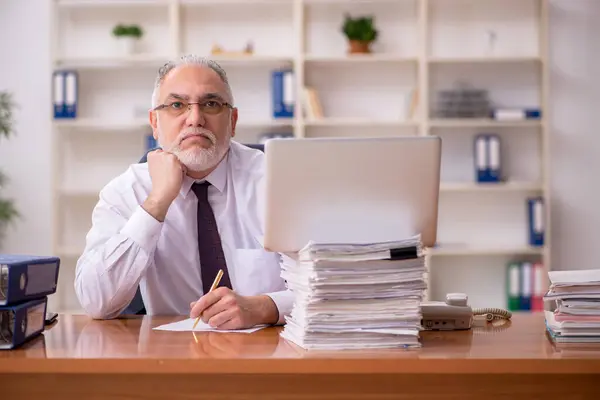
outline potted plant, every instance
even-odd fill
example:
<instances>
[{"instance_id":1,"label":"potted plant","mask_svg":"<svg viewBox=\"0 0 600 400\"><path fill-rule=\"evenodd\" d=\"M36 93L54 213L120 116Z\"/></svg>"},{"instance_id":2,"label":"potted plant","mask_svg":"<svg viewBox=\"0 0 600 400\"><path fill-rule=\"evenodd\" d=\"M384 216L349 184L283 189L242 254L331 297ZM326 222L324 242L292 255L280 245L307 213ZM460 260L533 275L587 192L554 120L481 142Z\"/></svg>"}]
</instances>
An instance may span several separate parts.
<instances>
[{"instance_id":1,"label":"potted plant","mask_svg":"<svg viewBox=\"0 0 600 400\"><path fill-rule=\"evenodd\" d=\"M348 14L345 14L344 22L342 26L342 30L349 42L349 53L371 53L370 44L376 40L378 36L378 32L374 26L374 18L371 16L365 16L353 18Z\"/></svg>"},{"instance_id":2,"label":"potted plant","mask_svg":"<svg viewBox=\"0 0 600 400\"><path fill-rule=\"evenodd\" d=\"M5 138L9 138L13 133L13 110L15 106L12 100L12 96L9 92L0 91L0 139ZM12 200L3 198L0 195L0 240L4 236L7 226L19 216L19 214ZM0 171L0 194L7 181L7 177Z\"/></svg>"},{"instance_id":3,"label":"potted plant","mask_svg":"<svg viewBox=\"0 0 600 400\"><path fill-rule=\"evenodd\" d=\"M136 49L136 44L143 35L143 30L137 25L131 25L117 24L113 29L113 35L117 38L118 42L121 47L121 50L124 55L130 55L134 53Z\"/></svg>"}]
</instances>

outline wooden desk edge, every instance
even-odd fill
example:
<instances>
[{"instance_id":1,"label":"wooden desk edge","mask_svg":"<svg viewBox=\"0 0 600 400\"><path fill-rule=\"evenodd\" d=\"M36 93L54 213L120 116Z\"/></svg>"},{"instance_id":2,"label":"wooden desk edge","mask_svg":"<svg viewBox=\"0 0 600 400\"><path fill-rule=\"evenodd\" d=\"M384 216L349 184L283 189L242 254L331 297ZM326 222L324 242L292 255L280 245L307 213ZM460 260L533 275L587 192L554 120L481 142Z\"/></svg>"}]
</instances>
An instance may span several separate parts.
<instances>
[{"instance_id":1,"label":"wooden desk edge","mask_svg":"<svg viewBox=\"0 0 600 400\"><path fill-rule=\"evenodd\" d=\"M0 360L0 373L71 374L236 374L244 375L261 374L303 374L307 375L326 374L491 374L600 374L600 360L596 359L425 359L281 359L274 360L252 359L122 359L10 359Z\"/></svg>"}]
</instances>

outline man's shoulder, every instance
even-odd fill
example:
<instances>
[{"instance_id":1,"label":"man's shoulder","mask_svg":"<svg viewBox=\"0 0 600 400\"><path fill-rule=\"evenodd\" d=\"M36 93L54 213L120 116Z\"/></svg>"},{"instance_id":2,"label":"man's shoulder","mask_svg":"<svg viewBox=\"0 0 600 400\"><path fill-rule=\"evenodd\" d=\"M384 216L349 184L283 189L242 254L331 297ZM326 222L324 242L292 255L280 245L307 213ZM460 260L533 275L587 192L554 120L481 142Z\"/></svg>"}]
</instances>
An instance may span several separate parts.
<instances>
[{"instance_id":1,"label":"man's shoulder","mask_svg":"<svg viewBox=\"0 0 600 400\"><path fill-rule=\"evenodd\" d=\"M102 190L103 193L108 194L108 193L121 195L125 193L131 193L132 189L134 192L145 191L152 187L147 163L136 163L130 165L126 170L109 181Z\"/></svg>"},{"instance_id":2,"label":"man's shoulder","mask_svg":"<svg viewBox=\"0 0 600 400\"><path fill-rule=\"evenodd\" d=\"M249 147L238 142L232 141L230 147L232 160L231 167L244 181L254 181L261 180L265 174L265 154L260 150Z\"/></svg>"}]
</instances>

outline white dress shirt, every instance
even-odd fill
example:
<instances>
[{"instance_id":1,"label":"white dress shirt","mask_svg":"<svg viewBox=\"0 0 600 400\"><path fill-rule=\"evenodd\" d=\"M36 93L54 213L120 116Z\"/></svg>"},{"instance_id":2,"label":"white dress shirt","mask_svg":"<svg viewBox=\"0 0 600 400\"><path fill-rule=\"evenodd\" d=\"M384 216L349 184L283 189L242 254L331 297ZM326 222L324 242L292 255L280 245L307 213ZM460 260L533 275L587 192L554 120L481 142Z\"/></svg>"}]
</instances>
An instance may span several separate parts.
<instances>
[{"instance_id":1,"label":"white dress shirt","mask_svg":"<svg viewBox=\"0 0 600 400\"><path fill-rule=\"evenodd\" d=\"M117 316L128 306L139 286L147 313L153 315L189 315L191 302L199 299L203 294L197 236L197 198L191 188L195 180L186 176L179 194L170 207L163 222L156 220L141 207L152 187L147 163L132 164L125 172L108 183L101 191L99 201L92 212L92 227L86 237L86 246L76 266L75 289L80 302L85 311L94 318L112 318ZM271 297L279 310L279 324L284 323L284 316L290 313L293 303L292 293L288 291L281 276L280 255L263 250L264 202L264 153L232 141L229 153L218 166L206 179L211 183L208 194L219 230L233 290L240 295L256 295L265 294Z\"/></svg>"}]
</instances>

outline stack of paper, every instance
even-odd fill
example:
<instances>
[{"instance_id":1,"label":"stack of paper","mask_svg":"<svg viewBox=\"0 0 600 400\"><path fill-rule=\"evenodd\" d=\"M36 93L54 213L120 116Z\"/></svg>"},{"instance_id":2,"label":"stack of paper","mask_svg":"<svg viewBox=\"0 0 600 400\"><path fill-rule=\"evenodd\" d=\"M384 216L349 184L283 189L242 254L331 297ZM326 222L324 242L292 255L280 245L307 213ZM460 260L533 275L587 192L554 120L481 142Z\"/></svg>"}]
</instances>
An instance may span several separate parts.
<instances>
[{"instance_id":1,"label":"stack of paper","mask_svg":"<svg viewBox=\"0 0 600 400\"><path fill-rule=\"evenodd\" d=\"M410 346L421 347L418 339L421 325L421 313L420 306L426 286L424 278L426 267L419 236L406 240L393 242L362 244L331 244L310 242L297 254L283 256L283 267L282 276L295 296L294 307L281 334L286 339L306 349L339 349L405 347Z\"/></svg>"},{"instance_id":2,"label":"stack of paper","mask_svg":"<svg viewBox=\"0 0 600 400\"><path fill-rule=\"evenodd\" d=\"M545 301L556 302L556 310L545 312L547 330L553 341L563 343L583 343L600 342L600 269L593 270L557 271L549 271L550 287L544 298Z\"/></svg>"}]
</instances>

